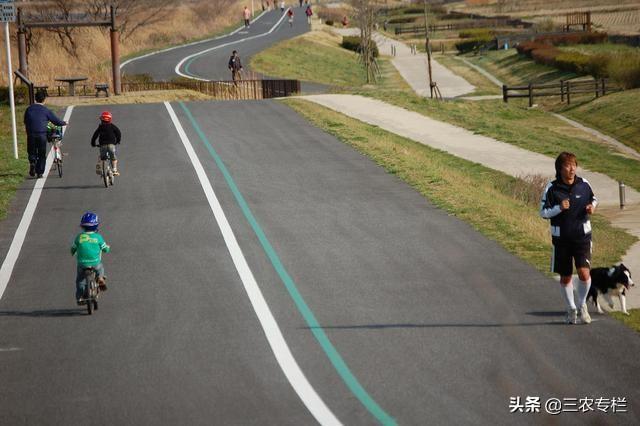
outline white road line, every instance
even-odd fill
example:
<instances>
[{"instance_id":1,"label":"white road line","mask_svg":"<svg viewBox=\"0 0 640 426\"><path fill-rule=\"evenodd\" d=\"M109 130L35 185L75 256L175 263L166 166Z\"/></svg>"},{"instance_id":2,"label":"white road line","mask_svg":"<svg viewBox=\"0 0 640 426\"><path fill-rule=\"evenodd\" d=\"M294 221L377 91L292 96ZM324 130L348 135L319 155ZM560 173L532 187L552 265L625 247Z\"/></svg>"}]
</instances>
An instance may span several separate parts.
<instances>
[{"instance_id":1,"label":"white road line","mask_svg":"<svg viewBox=\"0 0 640 426\"><path fill-rule=\"evenodd\" d=\"M20 253L23 244L29 227L36 209L37 205L52 164L53 156L53 150L51 149L47 157L43 178L37 179L34 186L30 197L7 254L0 268L0 299L1 299L11 277L13 269ZM66 111L63 120L68 122L74 106L69 106ZM66 132L66 126L62 133Z\"/></svg>"},{"instance_id":2,"label":"white road line","mask_svg":"<svg viewBox=\"0 0 640 426\"><path fill-rule=\"evenodd\" d=\"M143 55L129 59L124 62L120 64L120 71L126 65L134 61L158 54L170 51L181 48L188 47L195 45L204 43L216 40L233 35L241 31L246 26L242 25L230 33L215 37L186 44L175 46L161 50L156 51ZM264 11L258 16L251 22L255 22L268 12Z\"/></svg>"},{"instance_id":3,"label":"white road line","mask_svg":"<svg viewBox=\"0 0 640 426\"><path fill-rule=\"evenodd\" d=\"M181 66L188 60L192 58L209 52L215 50L232 45L238 43L261 37L271 34L280 24L286 16L286 11L281 17L274 25L270 30L264 33L248 37L238 40L226 43L192 54L184 58L176 65L175 70L176 74L180 76L201 81L212 81L209 79L205 79L185 74L180 71Z\"/></svg>"},{"instance_id":4,"label":"white road line","mask_svg":"<svg viewBox=\"0 0 640 426\"><path fill-rule=\"evenodd\" d=\"M294 358L266 302L229 224L201 163L175 113L169 102L164 102L170 116L191 161L215 218L217 222L241 280L277 361L293 388L307 408L319 423L323 425L341 425L339 421L326 405L310 384Z\"/></svg>"}]
</instances>

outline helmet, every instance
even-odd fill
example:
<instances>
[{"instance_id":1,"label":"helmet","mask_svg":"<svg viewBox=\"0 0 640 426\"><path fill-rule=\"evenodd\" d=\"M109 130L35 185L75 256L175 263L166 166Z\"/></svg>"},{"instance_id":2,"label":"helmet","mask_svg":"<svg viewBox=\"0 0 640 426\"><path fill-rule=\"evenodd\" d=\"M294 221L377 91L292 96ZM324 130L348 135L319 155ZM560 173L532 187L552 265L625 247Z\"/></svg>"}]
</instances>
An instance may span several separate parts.
<instances>
[{"instance_id":1,"label":"helmet","mask_svg":"<svg viewBox=\"0 0 640 426\"><path fill-rule=\"evenodd\" d=\"M112 121L112 114L108 111L103 111L100 116L100 120L104 122L109 123Z\"/></svg>"},{"instance_id":2,"label":"helmet","mask_svg":"<svg viewBox=\"0 0 640 426\"><path fill-rule=\"evenodd\" d=\"M81 219L80 225L84 228L89 231L96 231L100 222L98 215L92 212L88 211L88 212L84 213Z\"/></svg>"}]
</instances>

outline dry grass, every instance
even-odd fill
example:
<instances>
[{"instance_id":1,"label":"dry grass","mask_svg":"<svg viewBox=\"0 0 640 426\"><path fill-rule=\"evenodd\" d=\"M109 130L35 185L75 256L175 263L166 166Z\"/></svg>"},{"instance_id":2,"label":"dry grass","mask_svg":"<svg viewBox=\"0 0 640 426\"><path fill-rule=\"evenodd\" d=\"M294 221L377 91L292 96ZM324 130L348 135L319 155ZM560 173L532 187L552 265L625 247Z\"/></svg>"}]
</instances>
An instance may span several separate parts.
<instances>
[{"instance_id":1,"label":"dry grass","mask_svg":"<svg viewBox=\"0 0 640 426\"><path fill-rule=\"evenodd\" d=\"M189 101L212 100L213 98L200 92L189 90L163 90L159 91L126 92L118 96L104 97L97 98L93 97L49 97L46 102L51 105L61 106L76 105L93 105L126 104L157 103L167 101L171 102L178 101Z\"/></svg>"},{"instance_id":2,"label":"dry grass","mask_svg":"<svg viewBox=\"0 0 640 426\"><path fill-rule=\"evenodd\" d=\"M108 29L90 28L79 28L77 40L78 44L78 57L74 58L57 45L53 36L47 35L41 36L38 45L33 48L29 55L29 76L38 85L56 86L55 78L60 76L83 75L89 78L88 84L111 81L110 56L110 38ZM130 56L135 53L183 43L195 39L200 39L223 30L236 23L240 24L240 12L244 3L239 0L235 0L234 5L223 9L221 13L206 13L209 2L203 1L186 5L178 3L166 21L140 29L129 38L121 41L120 48L121 57ZM12 62L15 69L18 63L17 48L14 40ZM4 53L0 59L0 68L6 71L6 61ZM5 71L0 76L0 85L8 85ZM15 27L10 30L15 35Z\"/></svg>"}]
</instances>

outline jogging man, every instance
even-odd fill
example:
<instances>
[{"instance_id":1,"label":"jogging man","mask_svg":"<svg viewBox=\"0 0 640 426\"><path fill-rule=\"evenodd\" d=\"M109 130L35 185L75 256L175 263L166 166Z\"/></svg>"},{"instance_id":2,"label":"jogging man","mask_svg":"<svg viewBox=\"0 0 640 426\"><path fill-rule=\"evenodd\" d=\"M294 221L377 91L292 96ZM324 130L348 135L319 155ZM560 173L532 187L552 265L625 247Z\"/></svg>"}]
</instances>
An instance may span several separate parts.
<instances>
[{"instance_id":1,"label":"jogging man","mask_svg":"<svg viewBox=\"0 0 640 426\"><path fill-rule=\"evenodd\" d=\"M24 116L24 121L27 137L27 149L30 166L29 175L33 177L42 178L45 170L47 153L47 134L49 121L58 126L67 126L66 122L58 118L54 113L44 106L46 96L44 92L40 91L35 94L35 104L29 106L26 110Z\"/></svg>"},{"instance_id":2,"label":"jogging man","mask_svg":"<svg viewBox=\"0 0 640 426\"><path fill-rule=\"evenodd\" d=\"M578 276L580 282L578 290L578 306L580 310L580 315L583 323L589 324L591 320L586 304L586 300L591 283L590 272L592 248L592 237L590 216L595 210L597 202L590 185L586 180L576 175L578 163L575 155L568 152L562 152L555 161L556 178L546 186L541 199L540 212L541 217L550 220L553 249L552 260L552 271L560 275L561 292L567 307L566 323L571 324L577 324L577 309L574 299L572 277L574 263L577 270Z\"/></svg>"}]
</instances>

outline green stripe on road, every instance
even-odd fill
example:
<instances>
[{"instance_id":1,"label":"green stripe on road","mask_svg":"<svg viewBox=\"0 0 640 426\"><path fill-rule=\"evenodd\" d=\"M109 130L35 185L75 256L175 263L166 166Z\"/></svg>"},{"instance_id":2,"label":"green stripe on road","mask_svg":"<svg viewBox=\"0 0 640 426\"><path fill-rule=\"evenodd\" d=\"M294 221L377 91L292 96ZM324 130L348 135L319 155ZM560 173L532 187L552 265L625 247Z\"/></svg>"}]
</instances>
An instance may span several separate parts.
<instances>
[{"instance_id":1,"label":"green stripe on road","mask_svg":"<svg viewBox=\"0 0 640 426\"><path fill-rule=\"evenodd\" d=\"M264 250L288 291L299 311L332 364L347 386L373 416L381 423L385 425L396 425L395 420L384 411L371 397L357 380L329 339L299 292L293 280L288 273L252 213L250 209L226 167L189 110L183 102L178 102L181 106L201 140L217 164L242 211L258 238Z\"/></svg>"}]
</instances>

